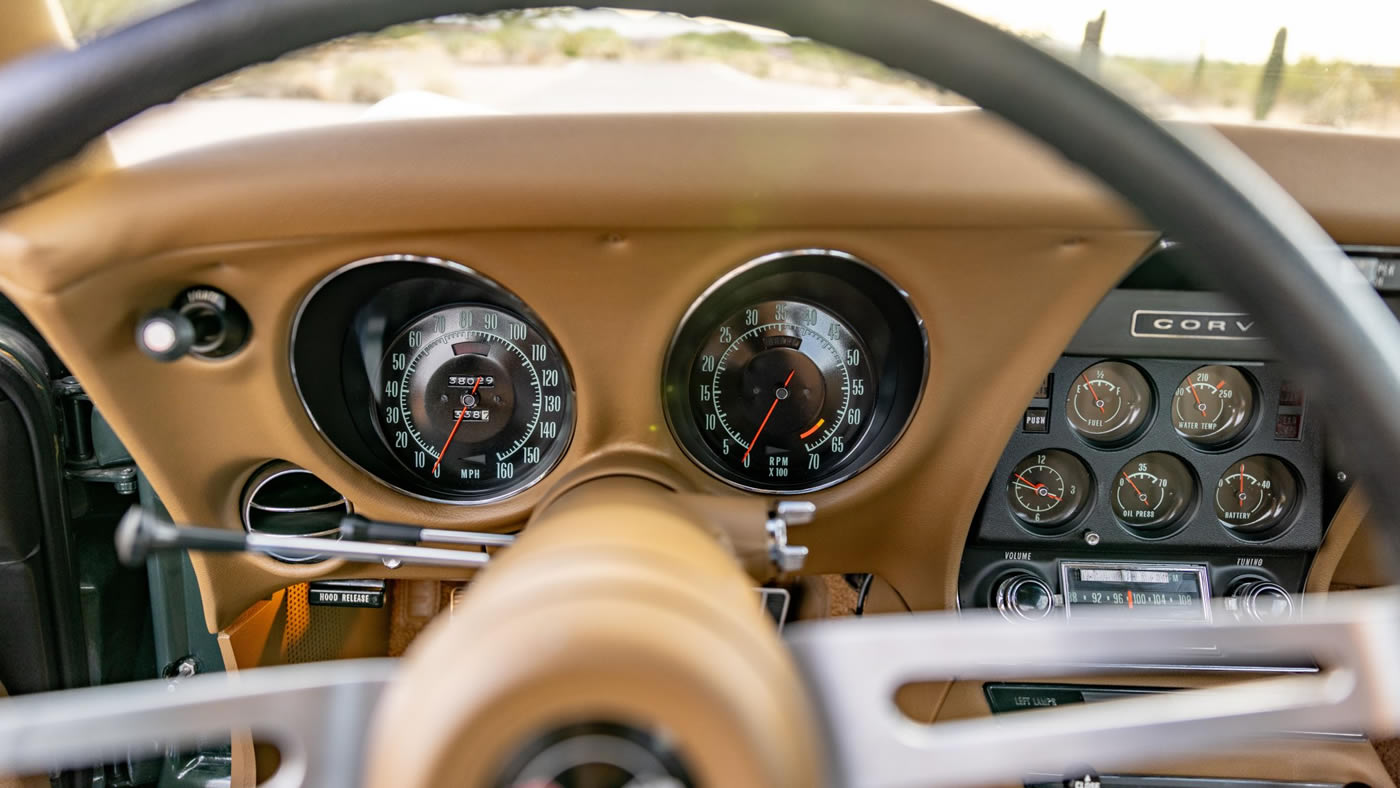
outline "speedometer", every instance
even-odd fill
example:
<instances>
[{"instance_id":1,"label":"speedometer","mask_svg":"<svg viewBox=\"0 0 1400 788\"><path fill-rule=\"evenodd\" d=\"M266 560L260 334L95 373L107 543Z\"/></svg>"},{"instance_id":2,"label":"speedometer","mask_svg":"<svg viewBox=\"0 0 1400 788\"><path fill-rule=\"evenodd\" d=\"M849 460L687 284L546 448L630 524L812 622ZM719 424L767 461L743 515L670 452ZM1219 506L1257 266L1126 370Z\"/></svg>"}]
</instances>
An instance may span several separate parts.
<instances>
[{"instance_id":1,"label":"speedometer","mask_svg":"<svg viewBox=\"0 0 1400 788\"><path fill-rule=\"evenodd\" d=\"M703 469L736 486L760 492L805 492L836 484L863 469L889 449L907 424L922 391L928 354L923 328L904 294L868 265L842 252L800 251L772 255L747 264L703 294L683 320L667 358L664 394L668 420L682 447Z\"/></svg>"},{"instance_id":2,"label":"speedometer","mask_svg":"<svg viewBox=\"0 0 1400 788\"><path fill-rule=\"evenodd\" d=\"M388 346L379 365L374 417L381 435L392 454L426 489L464 499L490 500L511 494L537 481L557 463L568 445L573 428L573 388L559 350L543 332L520 315L482 304L461 304L441 308L411 321Z\"/></svg>"}]
</instances>

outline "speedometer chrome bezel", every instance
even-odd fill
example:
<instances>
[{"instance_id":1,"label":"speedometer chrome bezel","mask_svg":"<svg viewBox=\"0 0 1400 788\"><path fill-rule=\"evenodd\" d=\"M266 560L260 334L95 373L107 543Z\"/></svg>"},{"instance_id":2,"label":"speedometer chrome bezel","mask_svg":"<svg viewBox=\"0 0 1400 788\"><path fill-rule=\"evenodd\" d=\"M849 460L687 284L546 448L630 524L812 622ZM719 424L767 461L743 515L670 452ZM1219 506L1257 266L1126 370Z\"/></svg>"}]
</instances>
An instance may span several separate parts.
<instances>
[{"instance_id":1,"label":"speedometer chrome bezel","mask_svg":"<svg viewBox=\"0 0 1400 788\"><path fill-rule=\"evenodd\" d=\"M827 489L847 481L871 467L897 445L912 423L925 395L930 367L930 345L926 323L907 292L877 267L850 252L824 247L798 247L765 254L747 261L731 270L711 284L694 299L676 325L663 358L660 386L661 407L671 436L684 455L707 474L737 489L769 495L801 495ZM738 480L717 470L682 437L683 428L679 425L668 400L672 369L677 359L678 348L691 322L697 315L737 281L765 267L802 257L828 258L877 278L907 310L917 331L918 353L922 363L917 379L917 387L907 413L896 429L886 435L881 445L835 473L812 485L779 488ZM873 433L864 437L874 439Z\"/></svg>"},{"instance_id":2,"label":"speedometer chrome bezel","mask_svg":"<svg viewBox=\"0 0 1400 788\"><path fill-rule=\"evenodd\" d=\"M572 401L578 394L573 385L574 375L568 354L537 313L515 294L495 280L464 264L441 257L400 253L390 253L358 259L341 265L317 281L299 302L290 324L287 358L294 390L312 427L341 459L379 484L400 494L422 501L453 506L482 506L501 502L522 494L553 473L569 454L577 423L577 408L570 407L571 422L557 461L545 472L494 495L468 498L453 498L412 489L387 477L383 471L372 468L346 451L334 438L307 399L303 371L298 367L296 350L308 309L329 286L364 269L383 264L404 263L424 265L451 274L491 295L483 303L514 312L538 329L559 352L560 362L569 382L568 395ZM439 306L453 303L461 299L447 298Z\"/></svg>"}]
</instances>

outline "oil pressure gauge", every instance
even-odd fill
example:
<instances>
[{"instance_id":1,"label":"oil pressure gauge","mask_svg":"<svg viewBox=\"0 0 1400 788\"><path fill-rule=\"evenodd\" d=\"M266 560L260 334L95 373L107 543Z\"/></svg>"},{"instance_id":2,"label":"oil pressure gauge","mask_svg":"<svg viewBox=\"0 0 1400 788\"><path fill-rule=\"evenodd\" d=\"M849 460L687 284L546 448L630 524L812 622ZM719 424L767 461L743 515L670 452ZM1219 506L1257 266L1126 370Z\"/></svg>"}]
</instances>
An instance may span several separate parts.
<instances>
[{"instance_id":1,"label":"oil pressure gauge","mask_svg":"<svg viewBox=\"0 0 1400 788\"><path fill-rule=\"evenodd\" d=\"M1152 388L1142 372L1130 364L1118 361L1104 361L1084 369L1072 384L1067 395L1066 414L1070 427L1084 439L1097 446L1115 446L1128 442L1139 434L1145 425L1153 404Z\"/></svg>"},{"instance_id":2,"label":"oil pressure gauge","mask_svg":"<svg viewBox=\"0 0 1400 788\"><path fill-rule=\"evenodd\" d=\"M1256 535L1274 531L1291 514L1298 496L1299 486L1296 475L1291 466L1281 459L1266 455L1254 455L1232 464L1222 475L1217 484L1215 498L1216 516L1223 525L1236 533Z\"/></svg>"},{"instance_id":3,"label":"oil pressure gauge","mask_svg":"<svg viewBox=\"0 0 1400 788\"><path fill-rule=\"evenodd\" d=\"M1194 498L1195 484L1194 477L1183 461L1173 455L1162 452L1149 452L1131 460L1121 468L1113 485L1112 507L1117 518L1125 525L1137 531L1160 531L1178 522L1187 512Z\"/></svg>"}]
</instances>

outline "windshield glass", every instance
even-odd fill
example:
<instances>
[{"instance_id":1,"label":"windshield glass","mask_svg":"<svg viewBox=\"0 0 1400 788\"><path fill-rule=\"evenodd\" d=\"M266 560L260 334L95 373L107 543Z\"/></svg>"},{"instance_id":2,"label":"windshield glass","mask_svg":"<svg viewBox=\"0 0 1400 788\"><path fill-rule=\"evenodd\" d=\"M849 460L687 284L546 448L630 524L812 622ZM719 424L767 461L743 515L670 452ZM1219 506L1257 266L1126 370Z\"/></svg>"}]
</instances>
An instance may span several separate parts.
<instances>
[{"instance_id":1,"label":"windshield glass","mask_svg":"<svg viewBox=\"0 0 1400 788\"><path fill-rule=\"evenodd\" d=\"M304 126L408 116L437 115L654 111L933 110L966 105L961 98L868 59L780 32L719 21L648 12L562 8L476 17L450 16L341 39L238 72L189 92L182 100L126 125L115 138L122 159L137 159L219 139ZM1328 2L1179 0L1166 5L1132 0L955 0L951 4L1036 42L1129 95L1161 117L1236 123L1275 123L1393 134L1400 125L1400 54L1388 34L1400 21L1400 5L1361 0ZM80 42L187 0L60 0Z\"/></svg>"}]
</instances>

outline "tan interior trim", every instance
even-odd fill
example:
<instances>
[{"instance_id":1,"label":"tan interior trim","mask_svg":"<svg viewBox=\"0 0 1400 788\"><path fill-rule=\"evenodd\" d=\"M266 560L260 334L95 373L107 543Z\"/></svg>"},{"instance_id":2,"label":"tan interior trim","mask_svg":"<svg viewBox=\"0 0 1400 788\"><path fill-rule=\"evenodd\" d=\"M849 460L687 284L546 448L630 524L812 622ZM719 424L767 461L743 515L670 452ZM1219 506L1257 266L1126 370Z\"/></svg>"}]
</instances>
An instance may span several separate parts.
<instances>
[{"instance_id":1,"label":"tan interior trim","mask_svg":"<svg viewBox=\"0 0 1400 788\"><path fill-rule=\"evenodd\" d=\"M1371 508L1363 490L1358 486L1349 491L1330 523L1321 548L1315 556L1306 584L1306 593L1324 593L1337 586L1349 588L1371 588L1389 585L1393 582L1381 557L1383 546L1376 541L1373 529L1384 526L1370 518Z\"/></svg>"}]
</instances>

